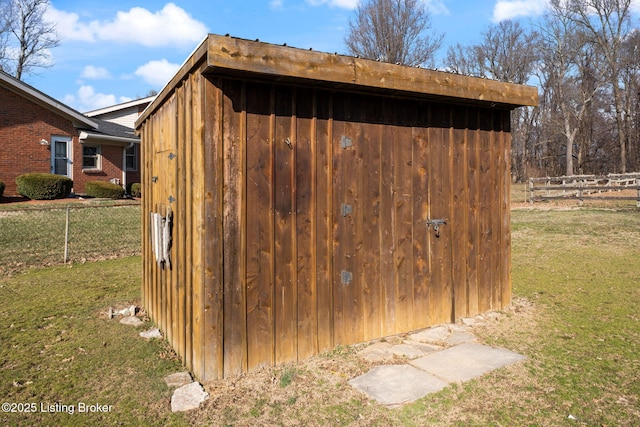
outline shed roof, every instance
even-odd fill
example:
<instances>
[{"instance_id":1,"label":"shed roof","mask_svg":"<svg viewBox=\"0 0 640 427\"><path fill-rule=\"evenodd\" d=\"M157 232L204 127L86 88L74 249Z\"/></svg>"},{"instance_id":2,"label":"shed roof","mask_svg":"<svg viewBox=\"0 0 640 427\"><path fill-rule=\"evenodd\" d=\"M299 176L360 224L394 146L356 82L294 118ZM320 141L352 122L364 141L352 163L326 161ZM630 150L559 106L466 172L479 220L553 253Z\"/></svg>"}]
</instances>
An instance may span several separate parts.
<instances>
[{"instance_id":1,"label":"shed roof","mask_svg":"<svg viewBox=\"0 0 640 427\"><path fill-rule=\"evenodd\" d=\"M535 87L502 82L438 71L392 64L349 56L314 51L225 36L209 34L185 62L177 73L136 121L136 128L166 99L183 78L197 67L204 74L212 74L290 82L303 82L319 86L380 93L400 93L455 102L497 105L507 108L538 105L538 93Z\"/></svg>"}]
</instances>

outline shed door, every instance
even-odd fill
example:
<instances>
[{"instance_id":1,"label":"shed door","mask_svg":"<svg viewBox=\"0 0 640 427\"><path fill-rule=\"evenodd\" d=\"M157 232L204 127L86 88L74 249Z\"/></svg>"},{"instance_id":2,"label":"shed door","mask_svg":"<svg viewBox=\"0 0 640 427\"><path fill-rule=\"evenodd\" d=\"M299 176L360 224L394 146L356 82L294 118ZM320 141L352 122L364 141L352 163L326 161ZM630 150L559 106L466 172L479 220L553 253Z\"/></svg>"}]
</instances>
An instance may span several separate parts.
<instances>
[{"instance_id":1,"label":"shed door","mask_svg":"<svg viewBox=\"0 0 640 427\"><path fill-rule=\"evenodd\" d=\"M383 105L347 98L336 101L333 143L334 211L333 263L334 339L336 344L359 342L409 331L451 321L453 312L451 231L452 227L451 206L452 198L450 152L448 136L449 130L427 126L428 117L420 118L420 112L401 103L388 103ZM439 223L437 233L433 225L427 229L427 220L446 220L446 224Z\"/></svg>"}]
</instances>

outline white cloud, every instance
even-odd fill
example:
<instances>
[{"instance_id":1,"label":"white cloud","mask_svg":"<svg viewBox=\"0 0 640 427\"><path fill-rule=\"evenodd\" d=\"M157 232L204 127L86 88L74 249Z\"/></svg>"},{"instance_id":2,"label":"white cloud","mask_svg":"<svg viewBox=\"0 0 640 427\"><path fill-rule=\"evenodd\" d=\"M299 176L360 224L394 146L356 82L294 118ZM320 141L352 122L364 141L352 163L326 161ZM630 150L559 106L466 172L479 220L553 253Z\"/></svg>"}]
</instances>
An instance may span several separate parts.
<instances>
[{"instance_id":1,"label":"white cloud","mask_svg":"<svg viewBox=\"0 0 640 427\"><path fill-rule=\"evenodd\" d=\"M306 3L314 7L327 5L331 7L337 7L347 9L355 9L360 1L358 0L306 0ZM442 14L448 14L449 11L444 3L444 0L422 0L431 14L435 15ZM272 0L271 5L283 6L282 0Z\"/></svg>"},{"instance_id":2,"label":"white cloud","mask_svg":"<svg viewBox=\"0 0 640 427\"><path fill-rule=\"evenodd\" d=\"M499 22L505 20L512 19L517 17L536 16L543 14L548 6L548 2L543 0L500 0L495 3L492 21Z\"/></svg>"},{"instance_id":3,"label":"white cloud","mask_svg":"<svg viewBox=\"0 0 640 427\"><path fill-rule=\"evenodd\" d=\"M423 0L426 6L428 11L433 15L449 15L450 12L442 0Z\"/></svg>"},{"instance_id":4,"label":"white cloud","mask_svg":"<svg viewBox=\"0 0 640 427\"><path fill-rule=\"evenodd\" d=\"M134 75L140 76L146 83L160 88L167 84L179 68L180 64L174 64L169 62L165 59L160 60L153 60L137 68Z\"/></svg>"},{"instance_id":5,"label":"white cloud","mask_svg":"<svg viewBox=\"0 0 640 427\"><path fill-rule=\"evenodd\" d=\"M117 97L112 94L108 94L96 93L94 88L91 86L81 85L76 94L68 94L63 98L63 102L68 105L79 111L89 111L124 102L130 101L132 98L124 97Z\"/></svg>"},{"instance_id":6,"label":"white cloud","mask_svg":"<svg viewBox=\"0 0 640 427\"><path fill-rule=\"evenodd\" d=\"M358 0L306 0L306 2L312 6L319 6L328 5L332 7L338 7L348 9L355 9L358 3Z\"/></svg>"},{"instance_id":7,"label":"white cloud","mask_svg":"<svg viewBox=\"0 0 640 427\"><path fill-rule=\"evenodd\" d=\"M88 65L84 67L81 73L81 77L87 79L98 80L111 79L111 74L107 69L103 67L97 67L92 65Z\"/></svg>"},{"instance_id":8,"label":"white cloud","mask_svg":"<svg viewBox=\"0 0 640 427\"><path fill-rule=\"evenodd\" d=\"M95 42L94 32L90 24L83 24L79 22L80 18L78 14L76 13L61 11L50 5L47 9L44 16L46 20L55 24L58 35L64 40L75 40L87 42Z\"/></svg>"},{"instance_id":9,"label":"white cloud","mask_svg":"<svg viewBox=\"0 0 640 427\"><path fill-rule=\"evenodd\" d=\"M206 25L190 16L185 10L172 3L167 3L161 10L153 12L141 7L133 7L128 12L119 11L114 19L101 21L82 22L78 14L58 10L51 6L47 13L47 20L56 23L56 30L63 39L88 42L103 41L111 41L123 43L137 43L149 47L172 46L190 46L202 40L208 32Z\"/></svg>"}]
</instances>

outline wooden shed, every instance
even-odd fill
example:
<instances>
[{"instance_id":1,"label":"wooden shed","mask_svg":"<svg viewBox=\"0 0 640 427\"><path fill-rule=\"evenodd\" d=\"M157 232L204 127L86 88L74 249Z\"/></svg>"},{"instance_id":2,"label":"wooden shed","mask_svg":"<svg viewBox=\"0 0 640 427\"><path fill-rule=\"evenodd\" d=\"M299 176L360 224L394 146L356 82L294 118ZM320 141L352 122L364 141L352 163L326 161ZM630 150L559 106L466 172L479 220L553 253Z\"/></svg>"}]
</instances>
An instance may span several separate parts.
<instances>
[{"instance_id":1,"label":"wooden shed","mask_svg":"<svg viewBox=\"0 0 640 427\"><path fill-rule=\"evenodd\" d=\"M516 107L537 105L536 88L210 34L136 122L142 139L143 247L143 304L187 366L202 381L215 380L260 366L295 361L341 344L345 345L424 328L507 305L510 301L510 111Z\"/></svg>"}]
</instances>

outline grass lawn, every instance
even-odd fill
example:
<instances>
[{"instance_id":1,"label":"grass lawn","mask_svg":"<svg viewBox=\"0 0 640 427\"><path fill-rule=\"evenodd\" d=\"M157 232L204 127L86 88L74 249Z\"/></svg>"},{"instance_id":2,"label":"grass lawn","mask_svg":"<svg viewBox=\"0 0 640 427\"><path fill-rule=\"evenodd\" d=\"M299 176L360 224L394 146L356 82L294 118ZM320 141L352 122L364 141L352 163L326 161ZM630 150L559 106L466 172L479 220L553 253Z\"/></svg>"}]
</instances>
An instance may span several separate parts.
<instances>
[{"instance_id":1,"label":"grass lawn","mask_svg":"<svg viewBox=\"0 0 640 427\"><path fill-rule=\"evenodd\" d=\"M182 368L163 341L141 339L137 333L151 326L131 327L103 317L109 305L126 305L140 299L140 257L33 269L0 278L0 394L3 402L37 404L37 414L0 413L1 425L319 425L390 426L456 425L631 426L640 424L640 328L640 212L636 209L612 210L585 208L564 210L526 209L512 211L514 304L473 331L481 342L501 346L528 356L528 360L449 388L398 409L389 409L368 400L347 385L347 380L370 368L354 354L357 347L339 348L295 365L261 369L253 373L206 385L211 396L201 409L184 414L170 414L170 392L161 378ZM111 412L87 414L41 413L40 404L75 404L81 403L111 405Z\"/></svg>"}]
</instances>

